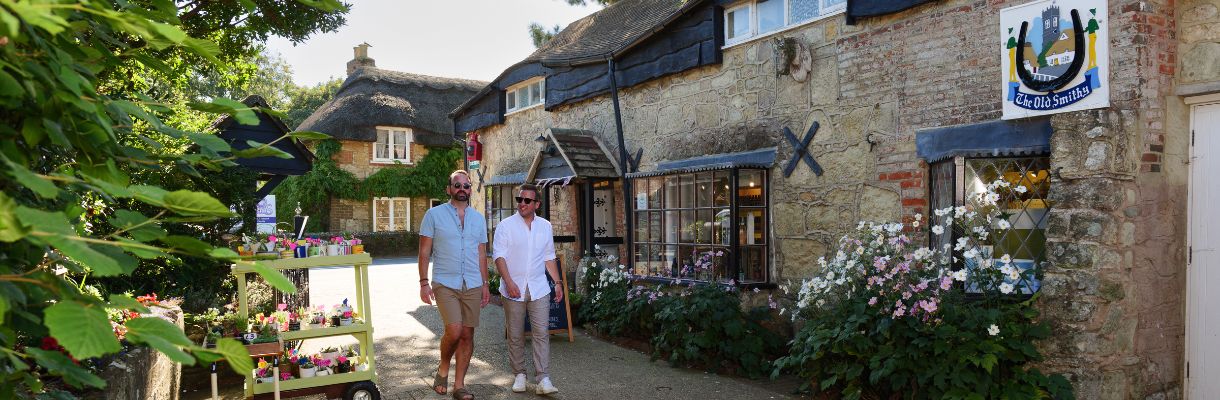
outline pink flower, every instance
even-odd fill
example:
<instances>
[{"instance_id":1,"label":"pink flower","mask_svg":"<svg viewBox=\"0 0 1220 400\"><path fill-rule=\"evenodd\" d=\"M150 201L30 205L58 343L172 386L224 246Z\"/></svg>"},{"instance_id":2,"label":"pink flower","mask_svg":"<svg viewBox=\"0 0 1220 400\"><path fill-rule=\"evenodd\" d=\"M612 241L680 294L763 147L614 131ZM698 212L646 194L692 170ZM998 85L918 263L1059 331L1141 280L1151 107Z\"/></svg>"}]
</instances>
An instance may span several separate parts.
<instances>
[{"instance_id":1,"label":"pink flower","mask_svg":"<svg viewBox=\"0 0 1220 400\"><path fill-rule=\"evenodd\" d=\"M288 372L281 372L281 376L279 380L284 381L292 379L292 374Z\"/></svg>"},{"instance_id":2,"label":"pink flower","mask_svg":"<svg viewBox=\"0 0 1220 400\"><path fill-rule=\"evenodd\" d=\"M941 278L940 287L941 290L948 290L951 288L952 282L952 278L951 278L947 276Z\"/></svg>"},{"instance_id":3,"label":"pink flower","mask_svg":"<svg viewBox=\"0 0 1220 400\"><path fill-rule=\"evenodd\" d=\"M875 296L871 298L870 299L868 302L868 305L874 305L876 304L878 299Z\"/></svg>"},{"instance_id":4,"label":"pink flower","mask_svg":"<svg viewBox=\"0 0 1220 400\"><path fill-rule=\"evenodd\" d=\"M273 242L277 241L277 237L273 235L268 236L268 242Z\"/></svg>"},{"instance_id":5,"label":"pink flower","mask_svg":"<svg viewBox=\"0 0 1220 400\"><path fill-rule=\"evenodd\" d=\"M893 313L893 317L897 318L902 316L905 315L905 310L903 307L899 306L900 307L897 307Z\"/></svg>"}]
</instances>

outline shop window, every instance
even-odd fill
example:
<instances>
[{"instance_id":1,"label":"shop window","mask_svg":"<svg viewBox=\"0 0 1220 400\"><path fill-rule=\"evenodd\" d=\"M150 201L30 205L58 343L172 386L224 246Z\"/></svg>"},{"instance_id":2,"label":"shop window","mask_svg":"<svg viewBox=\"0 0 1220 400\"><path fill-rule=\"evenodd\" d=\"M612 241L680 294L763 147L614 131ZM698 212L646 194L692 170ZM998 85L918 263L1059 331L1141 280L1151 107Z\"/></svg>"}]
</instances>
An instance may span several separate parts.
<instances>
[{"instance_id":1,"label":"shop window","mask_svg":"<svg viewBox=\"0 0 1220 400\"><path fill-rule=\"evenodd\" d=\"M397 198L379 197L374 199L373 204L373 210L374 220L373 229L375 232L386 231L403 231L410 230L410 198Z\"/></svg>"},{"instance_id":2,"label":"shop window","mask_svg":"<svg viewBox=\"0 0 1220 400\"><path fill-rule=\"evenodd\" d=\"M383 163L411 163L410 147L412 139L412 130L405 128L377 128L377 141L374 145L372 161Z\"/></svg>"},{"instance_id":3,"label":"shop window","mask_svg":"<svg viewBox=\"0 0 1220 400\"><path fill-rule=\"evenodd\" d=\"M846 9L846 0L757 0L742 2L725 9L725 33L726 43L731 45L766 35L797 25L841 12Z\"/></svg>"},{"instance_id":4,"label":"shop window","mask_svg":"<svg viewBox=\"0 0 1220 400\"><path fill-rule=\"evenodd\" d=\"M635 231L633 247L635 273L643 276L673 279L686 279L711 282L730 282L759 283L768 281L766 224L768 208L766 170L736 169L633 178Z\"/></svg>"},{"instance_id":5,"label":"shop window","mask_svg":"<svg viewBox=\"0 0 1220 400\"><path fill-rule=\"evenodd\" d=\"M953 206L964 206L969 209L980 207L973 200L975 194L985 192L988 183L1000 180L1007 182L1014 187L1024 187L1023 191L1002 191L998 203L1012 228L1007 230L996 230L997 235L978 246L990 246L994 258L1007 254L1014 260L1013 264L1024 270L1037 266L1045 267L1047 258L1045 229L1053 205L1049 198L1049 157L969 158L957 156L930 165L930 202L933 210ZM959 238L966 235L956 228L951 235L931 235L931 242L938 246L952 245ZM1023 282L1026 294L1036 291L1040 285L1040 276L1035 276L1031 281ZM945 217L932 216L933 223L943 223ZM977 290L968 286L967 291L972 292Z\"/></svg>"},{"instance_id":6,"label":"shop window","mask_svg":"<svg viewBox=\"0 0 1220 400\"><path fill-rule=\"evenodd\" d=\"M494 185L486 187L486 213L488 232L490 238L494 238L495 228L500 221L510 216L517 211L514 198L517 185Z\"/></svg>"}]
</instances>

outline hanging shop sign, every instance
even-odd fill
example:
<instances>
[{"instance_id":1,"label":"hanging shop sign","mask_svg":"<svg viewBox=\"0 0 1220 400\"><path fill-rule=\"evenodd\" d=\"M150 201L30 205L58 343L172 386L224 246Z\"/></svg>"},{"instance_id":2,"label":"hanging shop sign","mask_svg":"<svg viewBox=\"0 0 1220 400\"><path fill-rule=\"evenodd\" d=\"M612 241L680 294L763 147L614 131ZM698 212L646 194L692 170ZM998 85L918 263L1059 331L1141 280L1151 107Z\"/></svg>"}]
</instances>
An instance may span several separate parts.
<instances>
[{"instance_id":1,"label":"hanging shop sign","mask_svg":"<svg viewBox=\"0 0 1220 400\"><path fill-rule=\"evenodd\" d=\"M1105 107L1109 107L1109 70L1107 5L1105 0L1080 0L1065 2L1046 0L1004 9L1000 13L1000 24L1004 94L1002 119L1012 119Z\"/></svg>"}]
</instances>

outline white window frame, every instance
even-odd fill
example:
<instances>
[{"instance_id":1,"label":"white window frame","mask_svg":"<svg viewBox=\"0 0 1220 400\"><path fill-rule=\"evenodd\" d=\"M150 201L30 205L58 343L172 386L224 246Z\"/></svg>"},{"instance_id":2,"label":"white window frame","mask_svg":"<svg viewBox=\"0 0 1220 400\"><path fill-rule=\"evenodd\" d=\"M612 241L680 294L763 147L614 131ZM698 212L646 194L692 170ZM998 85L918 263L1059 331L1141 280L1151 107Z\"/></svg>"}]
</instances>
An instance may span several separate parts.
<instances>
[{"instance_id":1,"label":"white window frame","mask_svg":"<svg viewBox=\"0 0 1220 400\"><path fill-rule=\"evenodd\" d=\"M772 0L783 2L784 22L780 28L765 32L759 32L759 17L757 1L751 0L732 5L724 8L723 28L726 45L721 48L725 49L737 45L790 30L845 12L846 8L846 2L831 6L826 4L833 0L819 0L819 15L808 20L796 22L791 21L789 0ZM735 38L729 38L728 23L729 13L743 8L748 8L750 13L748 34Z\"/></svg>"},{"instance_id":2,"label":"white window frame","mask_svg":"<svg viewBox=\"0 0 1220 400\"><path fill-rule=\"evenodd\" d=\"M389 157L377 157L377 150L381 142L374 140L370 156L371 163L392 164L400 163L403 164L413 164L412 159L413 130L409 128L399 127L376 126L378 135L384 130L387 135L387 143L391 146L395 145L393 132L404 132L406 137L405 150L405 158L393 158L392 151L388 152Z\"/></svg>"},{"instance_id":3,"label":"white window frame","mask_svg":"<svg viewBox=\"0 0 1220 400\"><path fill-rule=\"evenodd\" d=\"M540 106L545 104L545 77L536 77L513 85L506 89L505 104L505 115L507 115ZM529 90L536 85L539 92L539 98L538 102L523 106L514 100L513 106L509 107L509 99L515 99L518 92L525 90L527 101L529 98Z\"/></svg>"},{"instance_id":4,"label":"white window frame","mask_svg":"<svg viewBox=\"0 0 1220 400\"><path fill-rule=\"evenodd\" d=\"M412 202L410 197L376 197L373 199L372 232L379 232L377 223L378 215L378 201L386 201L389 205L389 213L390 229L387 231L411 231L411 214ZM394 200L406 200L407 204L406 210L401 212L405 213L405 226L400 229L396 229L395 221L395 217L398 213L394 206Z\"/></svg>"}]
</instances>

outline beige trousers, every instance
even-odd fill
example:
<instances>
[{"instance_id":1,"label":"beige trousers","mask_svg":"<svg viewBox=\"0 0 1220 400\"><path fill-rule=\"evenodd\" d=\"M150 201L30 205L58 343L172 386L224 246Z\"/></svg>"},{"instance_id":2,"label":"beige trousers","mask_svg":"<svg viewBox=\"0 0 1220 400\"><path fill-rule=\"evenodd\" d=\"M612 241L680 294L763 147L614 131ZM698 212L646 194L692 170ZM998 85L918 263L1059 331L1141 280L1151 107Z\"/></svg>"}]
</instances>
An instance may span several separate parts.
<instances>
[{"instance_id":1,"label":"beige trousers","mask_svg":"<svg viewBox=\"0 0 1220 400\"><path fill-rule=\"evenodd\" d=\"M549 340L550 336L548 331L549 311L549 302L552 297L548 295L542 298L530 301L531 296L527 288L523 296L524 301L515 301L506 299L503 303L508 333L509 362L514 374L525 374L524 355L524 319L527 313L530 319L532 339L533 361L536 370L535 379L539 381L549 375Z\"/></svg>"}]
</instances>

